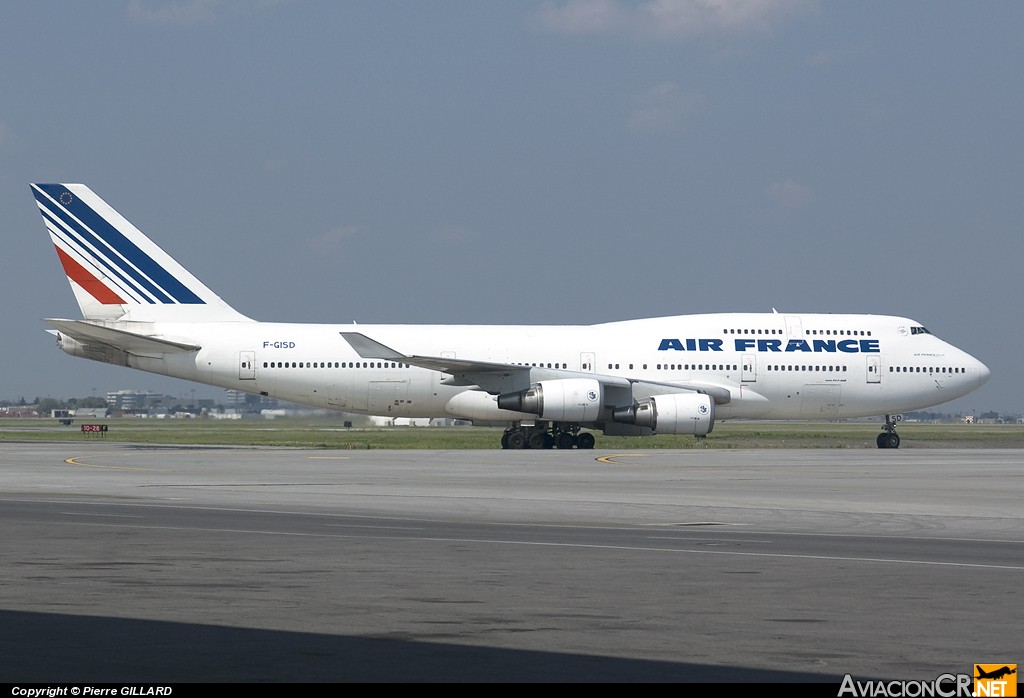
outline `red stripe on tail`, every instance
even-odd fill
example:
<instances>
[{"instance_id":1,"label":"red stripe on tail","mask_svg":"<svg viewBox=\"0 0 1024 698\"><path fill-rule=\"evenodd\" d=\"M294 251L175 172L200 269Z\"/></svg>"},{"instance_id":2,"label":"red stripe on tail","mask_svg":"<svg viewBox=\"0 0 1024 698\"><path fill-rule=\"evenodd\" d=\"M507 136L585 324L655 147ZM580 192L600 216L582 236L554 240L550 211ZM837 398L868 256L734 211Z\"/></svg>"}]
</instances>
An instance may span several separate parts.
<instances>
[{"instance_id":1,"label":"red stripe on tail","mask_svg":"<svg viewBox=\"0 0 1024 698\"><path fill-rule=\"evenodd\" d=\"M124 300L77 262L55 245L60 260L67 276L102 304L126 304Z\"/></svg>"}]
</instances>

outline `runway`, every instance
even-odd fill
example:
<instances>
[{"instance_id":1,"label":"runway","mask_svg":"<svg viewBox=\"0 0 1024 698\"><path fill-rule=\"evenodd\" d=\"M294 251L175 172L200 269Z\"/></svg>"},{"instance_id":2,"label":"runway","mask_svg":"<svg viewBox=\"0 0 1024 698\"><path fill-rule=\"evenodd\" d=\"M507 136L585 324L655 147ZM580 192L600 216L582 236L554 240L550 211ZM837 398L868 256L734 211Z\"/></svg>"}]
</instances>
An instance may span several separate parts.
<instances>
[{"instance_id":1,"label":"runway","mask_svg":"<svg viewBox=\"0 0 1024 698\"><path fill-rule=\"evenodd\" d=\"M1024 452L1017 450L907 450L469 451L345 451L124 446L92 442L71 445L0 443L0 628L0 682L374 681L817 681L838 684L847 672L856 678L933 679L943 673L969 672L975 662L1021 662L1020 609L1024 576Z\"/></svg>"}]
</instances>

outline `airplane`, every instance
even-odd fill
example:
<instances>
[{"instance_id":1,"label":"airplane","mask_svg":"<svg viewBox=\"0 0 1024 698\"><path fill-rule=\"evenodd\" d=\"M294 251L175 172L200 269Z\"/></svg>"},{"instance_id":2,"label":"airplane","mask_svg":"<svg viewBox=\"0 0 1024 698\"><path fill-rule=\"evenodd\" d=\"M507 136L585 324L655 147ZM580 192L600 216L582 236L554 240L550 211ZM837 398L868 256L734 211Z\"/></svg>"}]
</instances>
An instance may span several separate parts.
<instances>
[{"instance_id":1,"label":"airplane","mask_svg":"<svg viewBox=\"0 0 1024 698\"><path fill-rule=\"evenodd\" d=\"M974 678L983 679L995 679L997 680L1009 675L1017 673L1017 669L1006 665L998 669L988 672L981 669L979 665L975 665L978 672L978 675Z\"/></svg>"},{"instance_id":2,"label":"airplane","mask_svg":"<svg viewBox=\"0 0 1024 698\"><path fill-rule=\"evenodd\" d=\"M704 438L718 421L733 419L838 419L886 415L876 446L898 449L897 417L902 412L927 408L965 395L987 382L990 370L979 360L933 335L920 323L904 317L855 314L752 313L699 314L566 326L373 325L299 324L259 322L236 311L84 184L31 184L31 189L82 314L82 319L47 319L59 347L69 355L317 407L394 418L454 418L486 425L506 425L500 444L506 449L594 448L594 430L610 435L686 434Z\"/></svg>"}]
</instances>

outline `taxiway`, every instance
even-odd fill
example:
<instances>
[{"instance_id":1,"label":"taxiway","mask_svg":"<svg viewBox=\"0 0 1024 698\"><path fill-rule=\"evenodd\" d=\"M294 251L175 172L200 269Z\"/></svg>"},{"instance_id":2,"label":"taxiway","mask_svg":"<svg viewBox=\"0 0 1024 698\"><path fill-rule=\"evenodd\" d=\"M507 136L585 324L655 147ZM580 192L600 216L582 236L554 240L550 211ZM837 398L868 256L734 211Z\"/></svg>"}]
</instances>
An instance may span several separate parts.
<instances>
[{"instance_id":1,"label":"taxiway","mask_svg":"<svg viewBox=\"0 0 1024 698\"><path fill-rule=\"evenodd\" d=\"M1019 589L1024 588L1024 453L1018 450L534 451L329 451L108 445L98 441L79 445L0 443L0 564L4 573L0 593L0 681L36 682L333 681L801 681L839 682L846 672L857 678L933 679L941 672L970 672L972 663L1020 661Z\"/></svg>"}]
</instances>

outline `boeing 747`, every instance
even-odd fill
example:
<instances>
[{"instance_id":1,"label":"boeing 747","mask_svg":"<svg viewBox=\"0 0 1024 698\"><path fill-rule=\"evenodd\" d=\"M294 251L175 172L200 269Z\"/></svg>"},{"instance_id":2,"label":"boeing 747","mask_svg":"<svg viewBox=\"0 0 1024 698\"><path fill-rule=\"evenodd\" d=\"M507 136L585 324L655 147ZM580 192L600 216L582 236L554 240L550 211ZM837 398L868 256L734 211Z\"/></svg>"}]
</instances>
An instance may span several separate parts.
<instances>
[{"instance_id":1,"label":"boeing 747","mask_svg":"<svg viewBox=\"0 0 1024 698\"><path fill-rule=\"evenodd\" d=\"M322 408L389 417L445 417L507 426L500 443L505 448L593 448L593 430L616 435L683 434L704 437L717 421L729 419L837 419L886 415L878 448L899 448L894 415L944 403L973 391L987 381L990 370L979 360L933 335L922 324L908 318L877 315L772 313L696 314L572 326L363 325L270 323L252 320L230 306L83 184L32 184L31 189L82 314L82 319L47 319L61 349L74 356Z\"/></svg>"}]
</instances>

